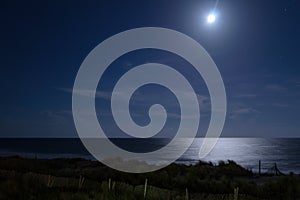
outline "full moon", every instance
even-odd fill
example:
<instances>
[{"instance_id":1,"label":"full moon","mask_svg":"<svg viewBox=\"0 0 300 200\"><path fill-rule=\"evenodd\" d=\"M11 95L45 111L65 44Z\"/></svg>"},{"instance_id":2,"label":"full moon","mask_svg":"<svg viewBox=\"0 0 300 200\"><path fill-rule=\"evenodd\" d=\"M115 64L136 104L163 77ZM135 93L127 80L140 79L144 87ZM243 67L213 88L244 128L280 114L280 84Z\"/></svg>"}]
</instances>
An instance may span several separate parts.
<instances>
[{"instance_id":1,"label":"full moon","mask_svg":"<svg viewBox=\"0 0 300 200\"><path fill-rule=\"evenodd\" d=\"M214 23L215 22L216 16L213 14L209 14L207 17L207 22L210 23Z\"/></svg>"}]
</instances>

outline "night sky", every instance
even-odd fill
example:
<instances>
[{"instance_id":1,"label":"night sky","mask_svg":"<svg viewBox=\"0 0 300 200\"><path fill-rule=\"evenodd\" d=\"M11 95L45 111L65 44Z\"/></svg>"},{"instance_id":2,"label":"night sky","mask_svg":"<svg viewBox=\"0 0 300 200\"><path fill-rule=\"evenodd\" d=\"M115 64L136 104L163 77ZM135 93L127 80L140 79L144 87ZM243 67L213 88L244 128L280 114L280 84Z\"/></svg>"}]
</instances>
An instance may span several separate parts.
<instances>
[{"instance_id":1,"label":"night sky","mask_svg":"<svg viewBox=\"0 0 300 200\"><path fill-rule=\"evenodd\" d=\"M1 86L0 111L0 137L77 137L72 115L72 89L77 72L83 60L94 47L109 37L125 30L141 27L162 27L176 30L190 36L202 45L214 60L223 78L227 94L228 110L222 137L300 137L300 11L300 2L295 0L270 1L252 0L220 0L216 7L217 18L214 24L206 23L206 16L214 9L216 1L154 1L149 1L68 1L0 1L1 41L1 55L0 82ZM210 99L201 76L195 75L188 63L169 53L156 50L140 50L121 57L113 63L103 78L106 84L98 86L99 92L96 99L96 108L99 113L105 115L103 123L112 136L120 136L104 106L109 104L106 91L120 75L133 67L144 63L155 62L166 64L180 70L191 78L191 82L195 83L196 91L200 100L201 118L199 136L203 136L209 122ZM158 99L169 109L170 119L165 130L166 136L171 136L178 123L176 101L166 89L155 85L139 88L132 101L137 102L132 108L132 115L137 124L145 125L150 121L146 115L147 107Z\"/></svg>"}]
</instances>

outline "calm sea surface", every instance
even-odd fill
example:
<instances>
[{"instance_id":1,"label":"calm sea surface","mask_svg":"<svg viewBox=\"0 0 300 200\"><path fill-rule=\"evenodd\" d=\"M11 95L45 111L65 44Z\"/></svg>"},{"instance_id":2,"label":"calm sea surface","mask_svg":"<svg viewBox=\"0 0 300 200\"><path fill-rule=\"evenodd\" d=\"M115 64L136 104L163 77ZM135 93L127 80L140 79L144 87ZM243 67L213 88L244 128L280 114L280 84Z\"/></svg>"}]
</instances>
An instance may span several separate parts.
<instances>
[{"instance_id":1,"label":"calm sea surface","mask_svg":"<svg viewBox=\"0 0 300 200\"><path fill-rule=\"evenodd\" d=\"M215 162L216 163L221 160L233 160L244 167L256 171L258 170L258 162L261 160L263 171L266 171L273 167L276 161L279 170L286 173L292 171L296 173L300 173L300 138L282 139L247 138L221 138L213 150L207 157L201 160ZM89 159L94 159L86 150L79 139L0 139L0 155L5 156L18 155L28 157L48 158L69 157L67 158L81 157ZM135 139L114 139L113 142L120 147L130 151L139 152L146 152L153 151L162 147L170 142L165 139L143 139L139 140ZM181 158L177 160L178 163L193 164L199 161L198 155L203 139L197 137L189 149ZM180 148L180 144L175 145L170 147L169 150Z\"/></svg>"}]
</instances>

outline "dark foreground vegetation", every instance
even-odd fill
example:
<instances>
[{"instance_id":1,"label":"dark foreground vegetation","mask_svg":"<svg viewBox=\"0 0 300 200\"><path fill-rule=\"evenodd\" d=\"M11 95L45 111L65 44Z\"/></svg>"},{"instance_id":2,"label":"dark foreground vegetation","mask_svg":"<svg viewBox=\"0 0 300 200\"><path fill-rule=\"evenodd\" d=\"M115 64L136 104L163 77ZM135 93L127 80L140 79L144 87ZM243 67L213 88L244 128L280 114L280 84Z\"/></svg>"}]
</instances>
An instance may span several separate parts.
<instances>
[{"instance_id":1,"label":"dark foreground vegetation","mask_svg":"<svg viewBox=\"0 0 300 200\"><path fill-rule=\"evenodd\" d=\"M105 200L116 199L124 200L131 199L164 199L168 200L175 199L187 200L196 199L228 199L237 200L272 199L300 199L300 179L299 175L293 174L278 176L274 176L267 174L259 176L243 168L232 161L224 162L220 162L217 166L210 163L199 162L197 165L189 166L173 164L161 170L152 173L136 174L125 173L116 171L105 166L98 162L81 159L33 159L17 157L8 157L4 158L0 158L0 199L40 199L44 200L49 199L76 199L80 200L91 199L101 199Z\"/></svg>"}]
</instances>

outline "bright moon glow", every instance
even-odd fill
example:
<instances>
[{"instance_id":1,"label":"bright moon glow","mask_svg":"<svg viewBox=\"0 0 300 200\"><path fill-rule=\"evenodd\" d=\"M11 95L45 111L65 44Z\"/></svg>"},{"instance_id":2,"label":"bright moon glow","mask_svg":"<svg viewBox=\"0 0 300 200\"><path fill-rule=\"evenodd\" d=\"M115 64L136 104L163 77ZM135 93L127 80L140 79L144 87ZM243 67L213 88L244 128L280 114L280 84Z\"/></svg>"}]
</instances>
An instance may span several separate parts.
<instances>
[{"instance_id":1,"label":"bright moon glow","mask_svg":"<svg viewBox=\"0 0 300 200\"><path fill-rule=\"evenodd\" d=\"M207 16L207 22L210 23L214 23L216 18L214 14L211 14Z\"/></svg>"}]
</instances>

